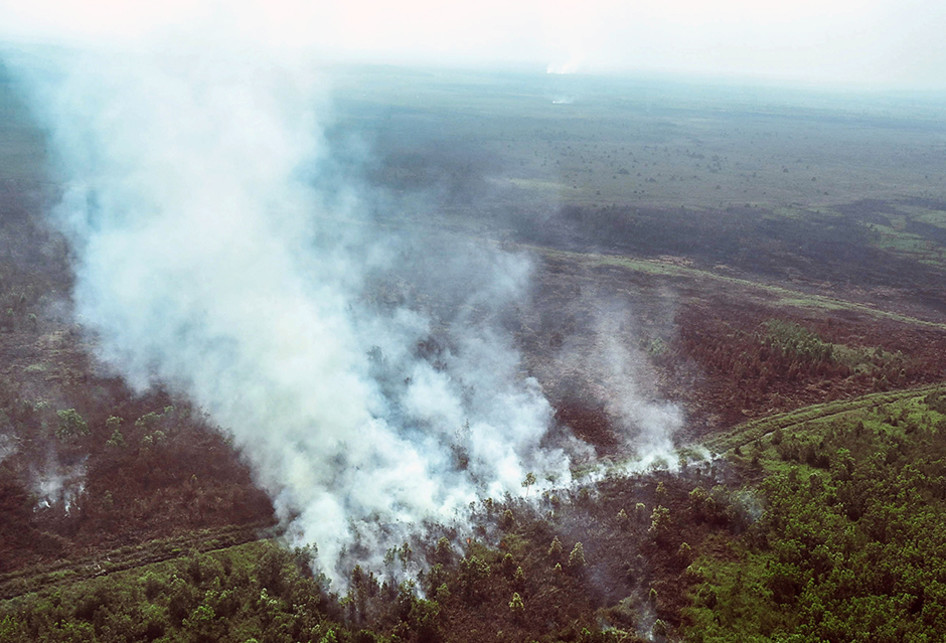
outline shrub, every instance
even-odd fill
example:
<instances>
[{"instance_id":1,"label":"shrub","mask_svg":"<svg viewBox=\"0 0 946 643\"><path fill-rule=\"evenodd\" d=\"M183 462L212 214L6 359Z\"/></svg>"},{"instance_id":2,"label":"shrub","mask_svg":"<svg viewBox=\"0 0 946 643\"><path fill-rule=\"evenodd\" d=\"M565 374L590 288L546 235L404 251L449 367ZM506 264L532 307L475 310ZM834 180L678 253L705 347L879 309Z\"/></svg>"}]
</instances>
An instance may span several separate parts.
<instances>
[{"instance_id":1,"label":"shrub","mask_svg":"<svg viewBox=\"0 0 946 643\"><path fill-rule=\"evenodd\" d=\"M59 439L66 440L81 436L89 435L90 431L86 422L78 412L73 408L58 411L59 423L56 434Z\"/></svg>"},{"instance_id":2,"label":"shrub","mask_svg":"<svg viewBox=\"0 0 946 643\"><path fill-rule=\"evenodd\" d=\"M568 563L569 568L575 571L580 571L585 565L585 560L583 550L583 546L581 542L577 542L569 554Z\"/></svg>"},{"instance_id":3,"label":"shrub","mask_svg":"<svg viewBox=\"0 0 946 643\"><path fill-rule=\"evenodd\" d=\"M560 541L556 535L551 543L547 553L548 557L559 562L562 558L563 554L563 547Z\"/></svg>"},{"instance_id":4,"label":"shrub","mask_svg":"<svg viewBox=\"0 0 946 643\"><path fill-rule=\"evenodd\" d=\"M518 592L514 592L508 606L513 613L520 613L524 611L524 604L523 600Z\"/></svg>"}]
</instances>

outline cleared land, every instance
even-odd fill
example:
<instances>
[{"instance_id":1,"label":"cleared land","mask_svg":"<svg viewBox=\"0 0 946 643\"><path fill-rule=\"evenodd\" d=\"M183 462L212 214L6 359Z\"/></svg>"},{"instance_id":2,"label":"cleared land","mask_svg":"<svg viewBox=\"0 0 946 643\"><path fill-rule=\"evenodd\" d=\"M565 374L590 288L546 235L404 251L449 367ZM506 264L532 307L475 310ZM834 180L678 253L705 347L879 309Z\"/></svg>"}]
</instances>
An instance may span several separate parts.
<instances>
[{"instance_id":1,"label":"cleared land","mask_svg":"<svg viewBox=\"0 0 946 643\"><path fill-rule=\"evenodd\" d=\"M833 95L636 80L372 69L335 69L335 119L328 133L338 171L371 188L373 218L352 225L432 231L430 266L451 240L478 240L533 257L532 296L502 318L523 352L523 371L539 379L563 423L612 461L630 456L609 409L608 388L579 356L600 350L602 319L620 320L618 341L636 358L642 396L678 403L687 416L680 446L707 446L718 458L689 449L680 474L612 475L593 485L546 496L534 503L486 499L472 511L476 531L470 538L444 530L404 544L379 577L353 569L349 593L339 596L306 569L311 552L290 553L254 538L271 536L273 509L237 452L186 402L159 391L143 398L98 371L88 358L93 345L69 316L70 252L41 216L58 189L45 172L45 144L8 82L0 87L0 595L0 639L263 640L633 641L646 635L692 640L744 640L781 635L838 640L860 627L890 641L946 632L940 540L944 496L942 383L946 369L946 123L941 106L918 97ZM42 486L44 471L72 471L82 487ZM420 300L441 324L449 324L456 301ZM414 562L428 570L417 581L423 597L397 582ZM938 548L926 557L897 548L920 539Z\"/></svg>"}]
</instances>

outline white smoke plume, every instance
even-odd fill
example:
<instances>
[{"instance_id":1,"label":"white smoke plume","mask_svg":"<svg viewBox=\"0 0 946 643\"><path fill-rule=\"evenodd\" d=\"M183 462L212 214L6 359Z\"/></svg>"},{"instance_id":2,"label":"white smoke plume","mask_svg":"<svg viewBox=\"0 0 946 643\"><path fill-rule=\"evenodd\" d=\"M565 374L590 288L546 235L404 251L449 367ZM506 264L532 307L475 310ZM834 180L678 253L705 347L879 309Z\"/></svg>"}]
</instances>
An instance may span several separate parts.
<instances>
[{"instance_id":1,"label":"white smoke plume","mask_svg":"<svg viewBox=\"0 0 946 643\"><path fill-rule=\"evenodd\" d=\"M614 421L626 445L633 453L635 459L628 464L629 468L641 470L654 466L671 469L676 467L674 438L682 428L684 419L681 409L676 404L656 399L651 391L644 391L641 385L650 369L647 358L642 350L630 348L628 338L638 336L629 333L629 329L617 319L610 317L601 317L597 335L600 339L599 352L590 357L597 362L599 371L606 384L606 409Z\"/></svg>"},{"instance_id":2,"label":"white smoke plume","mask_svg":"<svg viewBox=\"0 0 946 643\"><path fill-rule=\"evenodd\" d=\"M61 464L51 460L44 469L33 473L31 486L38 499L33 511L39 511L56 508L60 509L66 514L70 514L72 510L77 504L85 488L85 466L83 462L70 466Z\"/></svg>"},{"instance_id":3,"label":"white smoke plume","mask_svg":"<svg viewBox=\"0 0 946 643\"><path fill-rule=\"evenodd\" d=\"M178 49L137 47L135 51L63 51L11 58L49 136L64 187L61 202L52 215L71 243L76 255L75 307L79 321L96 337L100 360L141 391L157 382L191 398L234 436L299 541L317 544L324 571L339 579L346 548L358 542L381 554L426 520L452 521L472 499L520 493L527 472L567 484L570 464L564 451L542 444L553 414L536 381L520 376L519 356L492 321L504 303L520 297L528 282L529 262L492 248L433 248L417 235L378 232L355 190L338 185L323 132L324 80L303 58L260 48L181 45ZM446 320L433 316L390 277L408 264L427 264L443 275L430 284L464 293L463 313ZM314 188L331 182L330 192Z\"/></svg>"},{"instance_id":4,"label":"white smoke plume","mask_svg":"<svg viewBox=\"0 0 946 643\"><path fill-rule=\"evenodd\" d=\"M18 448L15 440L7 431L11 430L5 417L0 416L0 423L7 425L2 427L5 432L0 434L0 464L8 457L17 453Z\"/></svg>"},{"instance_id":5,"label":"white smoke plume","mask_svg":"<svg viewBox=\"0 0 946 643\"><path fill-rule=\"evenodd\" d=\"M463 522L467 505L479 498L521 494L527 473L534 473L542 484L570 484L570 454L585 458L591 449L560 431L549 437L553 413L537 381L526 376L503 321L512 305L526 299L531 267L527 258L444 230L422 216L386 211L391 202L345 174L324 134L331 123L330 85L301 34L290 11L257 34L250 19L229 14L202 30L194 8L185 14L197 22L184 33L157 7L158 36L146 37L148 19L125 22L126 32L93 19L69 48L7 49L5 57L48 134L62 196L51 217L71 243L75 258L74 304L77 318L95 339L100 360L140 391L159 384L191 399L235 438L298 544L316 543L323 572L342 582L355 551L361 564L371 566L426 522ZM595 334L597 350L581 357L584 369L602 381L609 414L646 462L669 451L681 417L675 407L651 401L638 388L637 354L627 353L620 328L600 327ZM292 47L271 36L292 33ZM266 15L262 4L240 3Z\"/></svg>"},{"instance_id":6,"label":"white smoke plume","mask_svg":"<svg viewBox=\"0 0 946 643\"><path fill-rule=\"evenodd\" d=\"M664 345L662 340L652 340L650 347L642 345L641 338L647 335L638 328L632 304L610 295L595 292L582 295L579 308L587 312L586 328L583 332L567 337L549 367L571 379L578 387L570 395L580 395L588 405L601 404L619 446L617 454L623 461L619 468L629 472L638 472L654 468L677 470L678 458L675 440L684 424L684 413L678 405L661 399L655 379L656 372L651 362L651 351ZM615 470L616 465L609 463L588 478L593 480L597 474ZM660 316L673 317L665 312Z\"/></svg>"}]
</instances>

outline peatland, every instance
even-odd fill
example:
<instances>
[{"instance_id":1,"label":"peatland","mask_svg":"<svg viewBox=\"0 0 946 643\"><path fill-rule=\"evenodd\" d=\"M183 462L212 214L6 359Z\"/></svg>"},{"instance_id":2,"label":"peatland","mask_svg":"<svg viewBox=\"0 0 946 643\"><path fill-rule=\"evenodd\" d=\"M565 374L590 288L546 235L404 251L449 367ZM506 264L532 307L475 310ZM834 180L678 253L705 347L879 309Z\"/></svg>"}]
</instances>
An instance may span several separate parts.
<instances>
[{"instance_id":1,"label":"peatland","mask_svg":"<svg viewBox=\"0 0 946 643\"><path fill-rule=\"evenodd\" d=\"M287 548L269 497L255 484L250 466L201 410L161 389L138 395L94 360L95 342L71 313L72 251L44 217L60 189L49 177L46 143L8 80L0 81L0 600L0 641L615 641L933 641L946 635L946 297L946 122L940 105L924 96L856 95L656 79L598 78L384 68L336 68L336 119L327 137L343 169L386 197L381 224L500 246L533 261L533 291L503 320L523 356L523 374L536 377L555 409L555 422L594 447L575 474L589 474L573 487L513 497L483 499L470 507L471 532L431 526L387 554L384 570L353 567L344 588L312 573L317 550ZM674 440L677 459L634 468L639 449L614 414L614 387L585 356L600 354L605 338L634 358L633 380L642 397L678 405L686 421ZM448 323L452 299L428 302L434 318ZM600 320L621 320L603 335Z\"/></svg>"}]
</instances>

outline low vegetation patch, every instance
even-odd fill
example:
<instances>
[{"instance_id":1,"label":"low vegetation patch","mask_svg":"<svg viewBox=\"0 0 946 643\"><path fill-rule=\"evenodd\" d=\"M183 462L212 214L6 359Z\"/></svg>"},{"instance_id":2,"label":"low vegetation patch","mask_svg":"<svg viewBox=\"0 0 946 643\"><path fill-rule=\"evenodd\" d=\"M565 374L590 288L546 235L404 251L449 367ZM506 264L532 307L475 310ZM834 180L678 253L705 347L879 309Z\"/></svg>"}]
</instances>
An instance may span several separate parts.
<instances>
[{"instance_id":1,"label":"low vegetation patch","mask_svg":"<svg viewBox=\"0 0 946 643\"><path fill-rule=\"evenodd\" d=\"M727 547L727 556L705 550L690 567L690 573L699 580L692 597L692 606L684 610L687 641L828 641L851 640L876 641L938 640L946 629L946 538L941 526L946 523L946 398L939 389L884 403L876 401L863 408L816 419L787 428L779 427L732 453L737 464L764 472L760 483L754 486L765 508L756 521Z\"/></svg>"}]
</instances>

